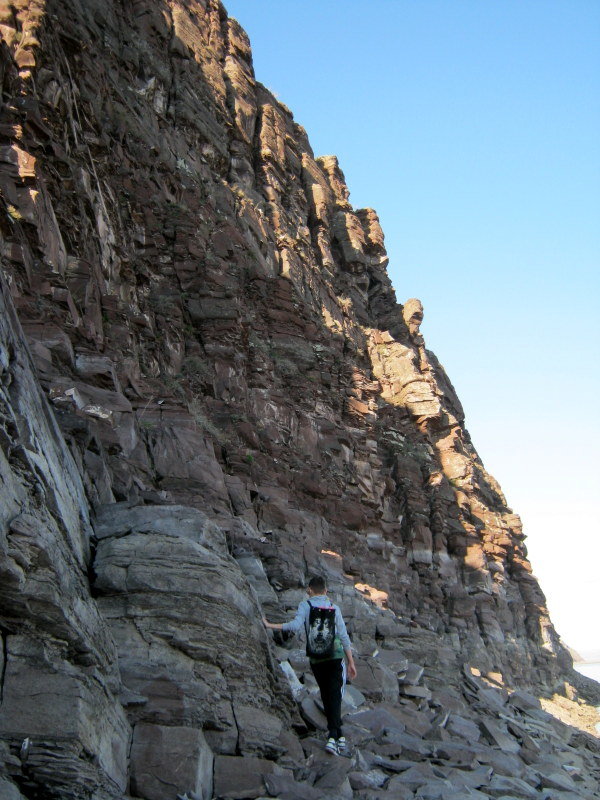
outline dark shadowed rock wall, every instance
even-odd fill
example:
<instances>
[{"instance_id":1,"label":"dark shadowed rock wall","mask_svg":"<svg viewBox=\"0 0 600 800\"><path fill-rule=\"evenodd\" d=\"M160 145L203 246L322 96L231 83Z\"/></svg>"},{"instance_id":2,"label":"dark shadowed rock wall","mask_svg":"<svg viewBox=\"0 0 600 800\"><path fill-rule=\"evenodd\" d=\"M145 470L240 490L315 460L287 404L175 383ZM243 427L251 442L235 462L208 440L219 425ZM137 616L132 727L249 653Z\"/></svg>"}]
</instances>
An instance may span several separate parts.
<instances>
[{"instance_id":1,"label":"dark shadowed rock wall","mask_svg":"<svg viewBox=\"0 0 600 800\"><path fill-rule=\"evenodd\" d=\"M299 715L260 623L260 612L281 620L298 603L309 572L325 572L348 620L368 690L394 703L400 690L393 671L372 654L397 649L426 668L432 688L460 685L463 662L510 685L555 686L568 664L528 561L520 522L472 445L452 383L419 332L424 310L415 298L398 304L388 277L384 238L375 210L352 208L342 170L334 156L317 157L291 112L254 79L248 36L217 0L0 0L2 107L0 121L1 252L2 256L0 399L2 710L0 733L7 744L6 763L24 792L47 781L57 797L112 797L125 790L147 799L161 796L156 774L168 776L176 752L197 795L210 798L214 755L278 758L300 746L288 727ZM23 766L15 752L28 735L38 744Z\"/></svg>"}]
</instances>

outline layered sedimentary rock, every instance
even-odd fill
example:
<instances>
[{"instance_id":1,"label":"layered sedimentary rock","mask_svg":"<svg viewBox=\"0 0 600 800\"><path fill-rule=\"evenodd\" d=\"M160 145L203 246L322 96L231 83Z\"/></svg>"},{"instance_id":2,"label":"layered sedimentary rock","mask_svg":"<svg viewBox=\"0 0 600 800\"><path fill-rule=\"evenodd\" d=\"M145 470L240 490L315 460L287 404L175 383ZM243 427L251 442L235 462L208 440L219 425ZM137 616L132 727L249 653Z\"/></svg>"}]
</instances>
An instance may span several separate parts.
<instances>
[{"instance_id":1,"label":"layered sedimentary rock","mask_svg":"<svg viewBox=\"0 0 600 800\"><path fill-rule=\"evenodd\" d=\"M0 404L2 423L0 539L2 600L2 639L0 735L3 741L20 746L25 739L35 739L36 747L27 763L36 783L43 781L52 786L57 775L61 786L69 774L75 794L90 784L105 788L108 797L125 790L127 783L127 758L131 729L117 696L120 684L114 641L90 594L88 575L91 531L87 500L78 471L33 373L30 356L4 284L0 290Z\"/></svg>"},{"instance_id":2,"label":"layered sedimentary rock","mask_svg":"<svg viewBox=\"0 0 600 800\"><path fill-rule=\"evenodd\" d=\"M295 732L305 734L313 706L295 707L293 674L305 675L300 663L281 670L259 621L261 612L280 620L299 601L309 572L324 572L347 618L359 659L359 684L371 702L439 708L431 692L464 689L463 663L507 686L555 687L569 665L528 562L521 525L472 445L452 382L419 333L424 311L418 299L398 304L389 280L383 232L373 209L354 209L336 157L316 157L292 113L255 80L248 37L217 0L1 1L0 8L2 103L0 157L2 279L1 518L2 737L7 744L5 766L26 796L111 797L127 792L148 799L186 789L209 799L213 781L237 757L252 774L270 774L274 793L283 769L303 755ZM429 688L398 678L401 659L425 666ZM420 720L420 735L443 726L433 713Z\"/></svg>"}]
</instances>

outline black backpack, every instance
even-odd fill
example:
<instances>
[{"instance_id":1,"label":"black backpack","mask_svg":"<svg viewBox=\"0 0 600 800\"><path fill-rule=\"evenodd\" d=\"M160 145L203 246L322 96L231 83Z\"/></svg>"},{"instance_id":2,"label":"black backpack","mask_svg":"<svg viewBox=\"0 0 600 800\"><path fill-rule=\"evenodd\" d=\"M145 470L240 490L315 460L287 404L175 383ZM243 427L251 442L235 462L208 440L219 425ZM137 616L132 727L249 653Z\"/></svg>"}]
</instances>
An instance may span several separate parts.
<instances>
[{"instance_id":1,"label":"black backpack","mask_svg":"<svg viewBox=\"0 0 600 800\"><path fill-rule=\"evenodd\" d=\"M308 622L306 648L306 653L309 658L323 660L333 658L335 653L335 639L336 635L335 616L335 609L333 606L329 607L323 607L313 606L309 599L310 610Z\"/></svg>"}]
</instances>

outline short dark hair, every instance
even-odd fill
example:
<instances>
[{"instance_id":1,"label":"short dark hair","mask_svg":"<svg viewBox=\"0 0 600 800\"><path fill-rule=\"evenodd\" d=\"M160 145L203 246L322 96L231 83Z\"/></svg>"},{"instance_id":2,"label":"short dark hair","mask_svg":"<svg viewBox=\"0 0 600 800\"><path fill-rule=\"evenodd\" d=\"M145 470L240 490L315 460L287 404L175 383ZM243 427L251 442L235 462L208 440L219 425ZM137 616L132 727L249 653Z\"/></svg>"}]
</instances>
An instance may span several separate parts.
<instances>
[{"instance_id":1,"label":"short dark hair","mask_svg":"<svg viewBox=\"0 0 600 800\"><path fill-rule=\"evenodd\" d=\"M317 593L321 593L325 592L326 588L326 582L324 578L320 575L316 575L311 577L309 581L308 586L313 592Z\"/></svg>"}]
</instances>

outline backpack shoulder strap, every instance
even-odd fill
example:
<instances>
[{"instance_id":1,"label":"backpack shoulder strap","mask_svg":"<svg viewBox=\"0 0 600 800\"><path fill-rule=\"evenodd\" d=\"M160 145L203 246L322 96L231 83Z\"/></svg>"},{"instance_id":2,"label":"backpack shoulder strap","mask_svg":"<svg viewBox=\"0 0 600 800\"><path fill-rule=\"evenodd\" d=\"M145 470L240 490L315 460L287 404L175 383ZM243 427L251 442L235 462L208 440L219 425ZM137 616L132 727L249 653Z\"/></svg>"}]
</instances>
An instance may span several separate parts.
<instances>
[{"instance_id":1,"label":"backpack shoulder strap","mask_svg":"<svg viewBox=\"0 0 600 800\"><path fill-rule=\"evenodd\" d=\"M323 606L315 606L311 603L310 599L306 598L308 603L311 608L327 608ZM335 605L328 597L326 598L329 603L329 608L335 608Z\"/></svg>"}]
</instances>

